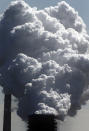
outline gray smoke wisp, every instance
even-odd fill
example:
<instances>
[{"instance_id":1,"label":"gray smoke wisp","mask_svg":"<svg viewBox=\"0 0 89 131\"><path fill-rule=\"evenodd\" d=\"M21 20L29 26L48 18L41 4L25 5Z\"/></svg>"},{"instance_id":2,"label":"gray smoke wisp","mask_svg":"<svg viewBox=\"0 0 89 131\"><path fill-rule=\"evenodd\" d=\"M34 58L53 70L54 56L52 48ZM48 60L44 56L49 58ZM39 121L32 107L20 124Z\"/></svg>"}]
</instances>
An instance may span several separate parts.
<instances>
[{"instance_id":1,"label":"gray smoke wisp","mask_svg":"<svg viewBox=\"0 0 89 131\"><path fill-rule=\"evenodd\" d=\"M3 14L0 19L0 84L2 85L4 93L10 93L18 98L18 109L17 113L22 119L26 120L28 115L33 114L53 114L59 116L63 116L67 115L69 111L72 107L76 110L80 107L82 103L89 99L89 53L89 37L86 30L86 26L81 18L76 11L65 2L61 2L56 5L58 6L50 7L46 8L42 10L38 10L37 8L32 8L23 1L13 1L10 5L6 11Z\"/></svg>"}]
</instances>

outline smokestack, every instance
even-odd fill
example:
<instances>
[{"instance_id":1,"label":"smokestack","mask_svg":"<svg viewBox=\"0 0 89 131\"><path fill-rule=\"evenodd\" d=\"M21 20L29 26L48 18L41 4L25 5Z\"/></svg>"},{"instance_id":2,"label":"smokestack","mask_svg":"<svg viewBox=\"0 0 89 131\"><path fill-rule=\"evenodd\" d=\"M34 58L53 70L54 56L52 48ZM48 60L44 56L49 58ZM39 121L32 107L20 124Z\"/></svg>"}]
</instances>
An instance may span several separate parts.
<instances>
[{"instance_id":1,"label":"smokestack","mask_svg":"<svg viewBox=\"0 0 89 131\"><path fill-rule=\"evenodd\" d=\"M4 112L3 125L3 131L11 131L11 94L7 95L8 94L5 94L4 103Z\"/></svg>"},{"instance_id":2,"label":"smokestack","mask_svg":"<svg viewBox=\"0 0 89 131\"><path fill-rule=\"evenodd\" d=\"M28 125L28 131L57 131L57 123L54 115L38 115L34 114L34 115L29 116Z\"/></svg>"}]
</instances>

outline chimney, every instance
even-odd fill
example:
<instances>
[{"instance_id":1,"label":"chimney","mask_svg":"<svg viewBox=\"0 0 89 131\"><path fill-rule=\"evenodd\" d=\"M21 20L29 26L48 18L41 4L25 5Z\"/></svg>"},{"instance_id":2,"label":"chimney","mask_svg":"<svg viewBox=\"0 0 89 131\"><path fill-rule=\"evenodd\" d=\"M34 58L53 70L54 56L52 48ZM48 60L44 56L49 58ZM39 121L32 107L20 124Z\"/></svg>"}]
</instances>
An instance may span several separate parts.
<instances>
[{"instance_id":1,"label":"chimney","mask_svg":"<svg viewBox=\"0 0 89 131\"><path fill-rule=\"evenodd\" d=\"M29 115L28 124L28 131L57 131L57 123L54 115L40 115L36 114L38 115L35 114L30 116Z\"/></svg>"},{"instance_id":2,"label":"chimney","mask_svg":"<svg viewBox=\"0 0 89 131\"><path fill-rule=\"evenodd\" d=\"M11 94L5 94L4 103L4 111L3 124L3 131L11 131Z\"/></svg>"}]
</instances>

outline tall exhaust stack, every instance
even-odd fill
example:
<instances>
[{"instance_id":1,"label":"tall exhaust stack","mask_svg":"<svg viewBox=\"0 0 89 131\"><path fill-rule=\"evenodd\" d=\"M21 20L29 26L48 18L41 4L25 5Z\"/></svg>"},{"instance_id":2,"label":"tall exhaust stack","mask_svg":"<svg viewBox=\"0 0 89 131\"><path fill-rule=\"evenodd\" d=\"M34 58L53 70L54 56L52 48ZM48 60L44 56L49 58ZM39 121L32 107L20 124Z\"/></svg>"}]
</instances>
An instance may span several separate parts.
<instances>
[{"instance_id":1,"label":"tall exhaust stack","mask_svg":"<svg viewBox=\"0 0 89 131\"><path fill-rule=\"evenodd\" d=\"M40 115L35 114L30 116L29 115L28 123L28 127L27 131L57 131L57 123L54 115L43 115L45 114L42 115L38 114Z\"/></svg>"},{"instance_id":2,"label":"tall exhaust stack","mask_svg":"<svg viewBox=\"0 0 89 131\"><path fill-rule=\"evenodd\" d=\"M11 131L11 94L5 94L4 103L4 111L3 124L3 131Z\"/></svg>"}]
</instances>

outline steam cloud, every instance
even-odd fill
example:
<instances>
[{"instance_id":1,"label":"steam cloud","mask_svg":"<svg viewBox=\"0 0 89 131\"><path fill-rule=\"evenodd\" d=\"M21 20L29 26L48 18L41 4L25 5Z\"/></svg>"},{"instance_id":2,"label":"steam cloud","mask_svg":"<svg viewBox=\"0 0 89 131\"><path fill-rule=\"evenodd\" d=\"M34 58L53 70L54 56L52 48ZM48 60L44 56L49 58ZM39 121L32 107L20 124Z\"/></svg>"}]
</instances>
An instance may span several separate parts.
<instances>
[{"instance_id":1,"label":"steam cloud","mask_svg":"<svg viewBox=\"0 0 89 131\"><path fill-rule=\"evenodd\" d=\"M16 1L11 3L11 4L8 8L3 14L0 19L0 83L2 86L5 93L11 93L15 95L18 99L18 114L25 120L29 114L34 114L32 113L41 114L49 114L60 115L64 116L67 115L72 106L76 109L84 102L89 98L89 87L88 89L89 81L89 56L88 52L89 42L89 37L86 30L86 26L81 18L76 11L65 2L60 2L57 6L51 7L46 8L42 10L37 10L37 8L32 8L23 1Z\"/></svg>"}]
</instances>

